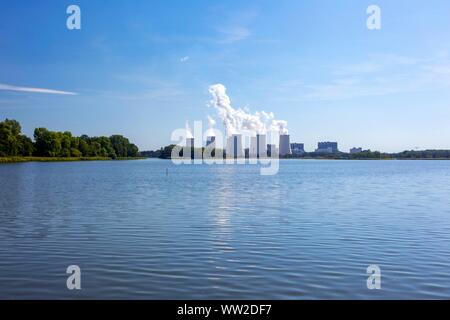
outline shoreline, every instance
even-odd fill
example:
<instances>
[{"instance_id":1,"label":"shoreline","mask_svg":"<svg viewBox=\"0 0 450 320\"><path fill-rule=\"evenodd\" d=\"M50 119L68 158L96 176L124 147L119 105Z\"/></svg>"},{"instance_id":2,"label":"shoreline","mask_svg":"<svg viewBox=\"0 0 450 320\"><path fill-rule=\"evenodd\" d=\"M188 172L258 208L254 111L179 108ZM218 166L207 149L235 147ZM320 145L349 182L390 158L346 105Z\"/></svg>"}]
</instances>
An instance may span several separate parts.
<instances>
[{"instance_id":1,"label":"shoreline","mask_svg":"<svg viewBox=\"0 0 450 320\"><path fill-rule=\"evenodd\" d=\"M164 160L171 160L170 158L148 157L122 157L113 159L109 157L32 157L22 157L0 157L0 164L24 163L31 162L70 162L93 161L116 161L139 160L153 159ZM427 161L431 161L435 160L439 161L446 160L450 160L449 158L357 158L353 159L343 158L330 158L308 157L302 158L278 158L278 160L294 160L292 161L301 160L316 160L320 161L324 160L343 161L399 161L403 160L412 161L416 160ZM249 158L245 158L246 162ZM227 159L230 160L237 160L235 159Z\"/></svg>"},{"instance_id":2,"label":"shoreline","mask_svg":"<svg viewBox=\"0 0 450 320\"><path fill-rule=\"evenodd\" d=\"M438 160L450 160L450 158L336 158L306 157L301 158L274 158L277 160L290 160L294 161L301 160L322 160L345 161L400 161L405 160L409 161L420 160L431 160L429 161ZM228 161L232 161L245 159L246 162L250 158L239 158L235 159L235 158L228 159L224 158L223 160ZM170 158L148 157L147 159L172 160ZM261 158L266 159L274 160L275 159L269 158ZM257 159L251 158L251 160L261 160ZM193 158L189 160L194 160Z\"/></svg>"},{"instance_id":3,"label":"shoreline","mask_svg":"<svg viewBox=\"0 0 450 320\"><path fill-rule=\"evenodd\" d=\"M32 157L34 156L28 157L23 157L19 156L17 157L0 157L0 164L18 163L33 162L68 162L91 161L115 161L134 160L138 160L147 159L144 157L134 157L126 158L120 157L115 159L108 157Z\"/></svg>"}]
</instances>

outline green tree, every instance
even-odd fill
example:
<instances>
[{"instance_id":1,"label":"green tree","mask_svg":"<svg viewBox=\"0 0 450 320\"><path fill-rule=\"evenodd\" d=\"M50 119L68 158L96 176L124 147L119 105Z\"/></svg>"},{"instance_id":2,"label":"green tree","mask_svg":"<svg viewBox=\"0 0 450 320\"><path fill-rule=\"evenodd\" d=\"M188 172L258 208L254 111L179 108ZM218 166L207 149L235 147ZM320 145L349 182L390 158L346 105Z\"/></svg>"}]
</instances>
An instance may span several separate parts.
<instances>
[{"instance_id":1,"label":"green tree","mask_svg":"<svg viewBox=\"0 0 450 320\"><path fill-rule=\"evenodd\" d=\"M127 147L127 156L130 157L137 157L139 155L139 151L138 147L134 144L132 144L130 143Z\"/></svg>"},{"instance_id":2,"label":"green tree","mask_svg":"<svg viewBox=\"0 0 450 320\"><path fill-rule=\"evenodd\" d=\"M109 138L110 140L113 148L117 157L134 157L138 156L139 151L136 145L130 143L128 139L120 135L113 135Z\"/></svg>"},{"instance_id":3,"label":"green tree","mask_svg":"<svg viewBox=\"0 0 450 320\"><path fill-rule=\"evenodd\" d=\"M172 149L177 145L172 144L171 145L164 147L165 148L161 150L160 158L165 159L171 159ZM182 150L180 153L180 156L182 156Z\"/></svg>"},{"instance_id":4,"label":"green tree","mask_svg":"<svg viewBox=\"0 0 450 320\"><path fill-rule=\"evenodd\" d=\"M31 139L24 135L20 135L19 138L19 155L24 156L32 156L34 151L34 147L33 143Z\"/></svg>"},{"instance_id":5,"label":"green tree","mask_svg":"<svg viewBox=\"0 0 450 320\"><path fill-rule=\"evenodd\" d=\"M55 157L60 156L62 150L61 145L62 135L55 132L50 131L45 128L36 128L34 132L36 155L40 156L44 156Z\"/></svg>"},{"instance_id":6,"label":"green tree","mask_svg":"<svg viewBox=\"0 0 450 320\"><path fill-rule=\"evenodd\" d=\"M15 120L11 120L7 119L0 123L0 156L28 156L32 155L34 147L32 140L25 136L21 134L21 128L20 124Z\"/></svg>"},{"instance_id":7,"label":"green tree","mask_svg":"<svg viewBox=\"0 0 450 320\"><path fill-rule=\"evenodd\" d=\"M79 145L78 149L82 154L82 155L86 157L89 156L89 145L87 141L88 139L88 137L84 135L79 138Z\"/></svg>"},{"instance_id":8,"label":"green tree","mask_svg":"<svg viewBox=\"0 0 450 320\"><path fill-rule=\"evenodd\" d=\"M61 150L59 156L62 157L69 157L71 156L72 144L72 138L73 138L71 133L66 131L66 132L61 133L57 133L57 135L61 142Z\"/></svg>"},{"instance_id":9,"label":"green tree","mask_svg":"<svg viewBox=\"0 0 450 320\"><path fill-rule=\"evenodd\" d=\"M21 127L17 121L13 120L5 119L6 120L0 123L0 156L17 156L19 153L19 147Z\"/></svg>"}]
</instances>

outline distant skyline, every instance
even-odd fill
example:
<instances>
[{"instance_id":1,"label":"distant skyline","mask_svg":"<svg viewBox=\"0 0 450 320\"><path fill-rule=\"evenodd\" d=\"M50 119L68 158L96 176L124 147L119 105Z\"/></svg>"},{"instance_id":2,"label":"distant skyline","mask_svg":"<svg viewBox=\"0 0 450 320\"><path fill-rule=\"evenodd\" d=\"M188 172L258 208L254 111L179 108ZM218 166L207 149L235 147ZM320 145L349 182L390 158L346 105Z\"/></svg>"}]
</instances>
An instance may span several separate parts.
<instances>
[{"instance_id":1,"label":"distant skyline","mask_svg":"<svg viewBox=\"0 0 450 320\"><path fill-rule=\"evenodd\" d=\"M175 129L184 127L186 121L203 120L206 131L208 115L214 117L219 127L220 121L214 108L206 106L212 98L208 90L211 85L220 83L226 86L234 108L245 108L252 113L259 111L273 112L276 119L287 120L291 142L305 143L305 150L315 150L319 141L338 141L340 150L348 152L351 147L392 152L414 149L450 149L450 4L449 0L424 1L369 1L351 0L343 2L320 1L199 1L45 1L33 2L19 0L0 2L0 119L13 118L22 124L24 133L31 136L35 127L46 127L52 130L68 130L76 134L101 135L124 134L142 150L156 149L170 143L170 134ZM379 5L382 15L382 30L368 30L366 26L366 8L373 4ZM81 7L82 30L66 29L66 9L71 3Z\"/></svg>"}]
</instances>

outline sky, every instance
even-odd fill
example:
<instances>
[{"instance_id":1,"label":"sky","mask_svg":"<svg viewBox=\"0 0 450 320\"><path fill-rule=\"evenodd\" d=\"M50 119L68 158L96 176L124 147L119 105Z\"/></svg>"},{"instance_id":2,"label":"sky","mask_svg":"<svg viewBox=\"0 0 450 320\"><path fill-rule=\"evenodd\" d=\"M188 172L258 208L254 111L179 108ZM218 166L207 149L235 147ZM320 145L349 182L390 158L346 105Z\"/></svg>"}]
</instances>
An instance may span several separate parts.
<instances>
[{"instance_id":1,"label":"sky","mask_svg":"<svg viewBox=\"0 0 450 320\"><path fill-rule=\"evenodd\" d=\"M153 0L108 1L0 0L0 119L13 118L21 122L24 133L31 136L35 127L46 127L52 130L71 131L75 134L101 135L124 134L142 150L157 149L168 144L173 130L184 127L186 121L203 120L206 128L208 114L216 119L220 130L220 120L215 109L209 105L211 98L209 86L220 83L225 86L233 107L255 112L260 111L273 112L276 119L287 120L291 142L303 142L307 151L314 151L318 141L338 141L340 150L347 151L352 147L393 152L415 149L450 149L450 2L446 0L421 1L363 0L332 1L318 0L269 1ZM81 8L81 30L68 30L66 8L73 3ZM377 4L381 10L381 30L369 30L366 25L368 5Z\"/></svg>"}]
</instances>

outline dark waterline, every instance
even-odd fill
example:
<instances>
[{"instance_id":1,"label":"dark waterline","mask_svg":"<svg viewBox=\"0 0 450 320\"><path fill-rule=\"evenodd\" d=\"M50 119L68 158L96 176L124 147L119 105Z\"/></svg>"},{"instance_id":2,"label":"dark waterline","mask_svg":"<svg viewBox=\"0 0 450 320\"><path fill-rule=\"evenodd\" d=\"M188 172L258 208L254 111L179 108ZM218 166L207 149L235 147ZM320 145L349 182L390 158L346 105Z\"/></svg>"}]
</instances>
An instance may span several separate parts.
<instances>
[{"instance_id":1,"label":"dark waterline","mask_svg":"<svg viewBox=\"0 0 450 320\"><path fill-rule=\"evenodd\" d=\"M0 299L36 298L187 299L315 299L369 298L373 299L416 298L450 298L450 161L281 161L279 174L272 176L259 176L259 167L254 165L193 165L175 166L170 161L154 160L140 160L125 162L21 163L0 166ZM80 265L82 272L82 291L69 291L66 287L66 267L73 264ZM368 290L366 286L366 267L372 264L380 265L382 275L382 290Z\"/></svg>"}]
</instances>

